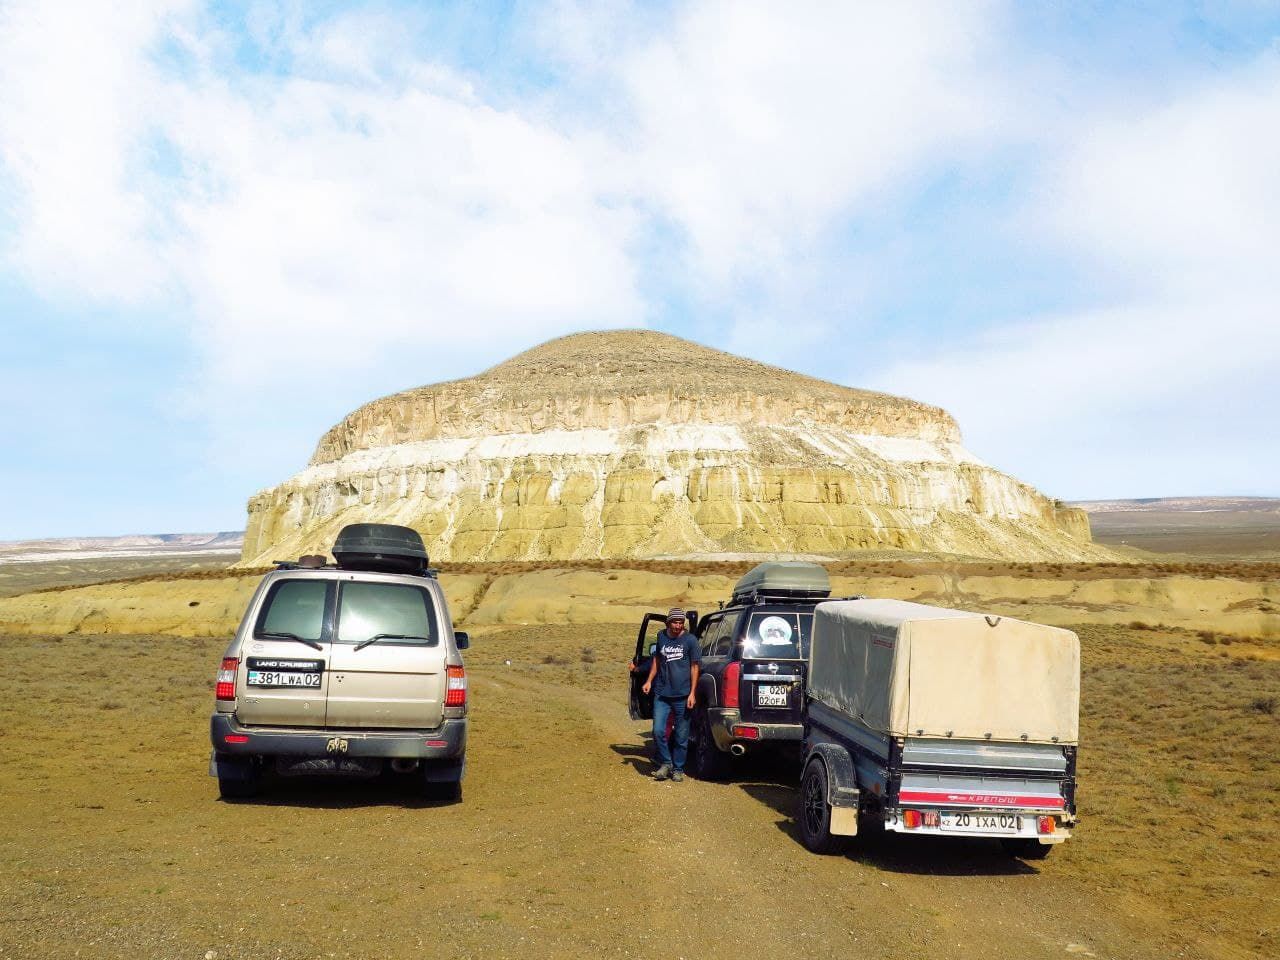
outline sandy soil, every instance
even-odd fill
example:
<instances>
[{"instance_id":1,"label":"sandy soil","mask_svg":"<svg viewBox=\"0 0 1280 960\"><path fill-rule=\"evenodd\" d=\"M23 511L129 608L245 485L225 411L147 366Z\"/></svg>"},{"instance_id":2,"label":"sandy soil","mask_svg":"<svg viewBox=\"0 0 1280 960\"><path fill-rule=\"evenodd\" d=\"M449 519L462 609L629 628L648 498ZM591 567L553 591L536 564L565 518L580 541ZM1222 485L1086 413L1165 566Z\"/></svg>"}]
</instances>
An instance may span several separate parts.
<instances>
[{"instance_id":1,"label":"sandy soil","mask_svg":"<svg viewBox=\"0 0 1280 960\"><path fill-rule=\"evenodd\" d=\"M473 727L464 800L456 805L425 805L391 783L288 782L251 804L220 803L205 771L212 676L222 645L218 640L140 637L3 638L0 661L9 693L0 703L0 813L8 828L0 837L0 957L195 958L595 956L728 956L1169 957L1243 958L1271 952L1280 933L1274 878L1280 762L1274 749L1280 668L1180 633L1086 627L1081 799L1085 821L1077 837L1035 867L1009 860L991 843L935 844L895 836L832 859L807 854L794 837L792 773L787 764L750 764L726 784L650 782L644 728L625 718L623 664L635 639L628 627L596 626L500 630L477 637L468 658L473 690Z\"/></svg>"}]
</instances>

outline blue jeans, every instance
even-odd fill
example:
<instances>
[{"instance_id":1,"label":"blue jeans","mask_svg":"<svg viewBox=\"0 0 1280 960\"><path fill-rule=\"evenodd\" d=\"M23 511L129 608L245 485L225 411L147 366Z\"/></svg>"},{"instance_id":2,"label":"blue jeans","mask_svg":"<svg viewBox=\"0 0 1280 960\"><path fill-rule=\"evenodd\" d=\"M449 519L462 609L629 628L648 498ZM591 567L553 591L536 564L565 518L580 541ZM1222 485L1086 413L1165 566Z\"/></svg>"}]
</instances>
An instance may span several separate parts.
<instances>
[{"instance_id":1,"label":"blue jeans","mask_svg":"<svg viewBox=\"0 0 1280 960\"><path fill-rule=\"evenodd\" d=\"M653 733L659 765L672 765L675 770L683 771L686 758L690 724L687 708L687 697L670 698L662 697L655 697L653 715ZM669 715L674 715L675 720L672 733L673 746L668 744L666 732Z\"/></svg>"}]
</instances>

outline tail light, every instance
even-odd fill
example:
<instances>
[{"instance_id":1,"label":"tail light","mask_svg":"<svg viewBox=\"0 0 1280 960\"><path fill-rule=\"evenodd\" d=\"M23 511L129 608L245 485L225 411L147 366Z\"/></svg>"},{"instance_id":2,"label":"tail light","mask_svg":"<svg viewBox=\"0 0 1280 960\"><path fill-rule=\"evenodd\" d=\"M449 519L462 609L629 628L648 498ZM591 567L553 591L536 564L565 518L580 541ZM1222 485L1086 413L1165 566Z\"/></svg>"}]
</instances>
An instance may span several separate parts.
<instances>
[{"instance_id":1,"label":"tail light","mask_svg":"<svg viewBox=\"0 0 1280 960\"><path fill-rule=\"evenodd\" d=\"M447 670L447 689L444 707L461 707L466 705L467 697L467 681L464 667L460 666L448 665Z\"/></svg>"},{"instance_id":2,"label":"tail light","mask_svg":"<svg viewBox=\"0 0 1280 960\"><path fill-rule=\"evenodd\" d=\"M232 701L236 700L235 687L236 676L238 665L238 658L227 657L222 660L216 679L215 699L221 701Z\"/></svg>"},{"instance_id":3,"label":"tail light","mask_svg":"<svg viewBox=\"0 0 1280 960\"><path fill-rule=\"evenodd\" d=\"M905 810L902 815L903 823L906 828L911 829L919 828L922 824L923 820L922 814L918 811L914 810Z\"/></svg>"},{"instance_id":4,"label":"tail light","mask_svg":"<svg viewBox=\"0 0 1280 960\"><path fill-rule=\"evenodd\" d=\"M741 739L756 740L760 740L760 732L758 727L751 725L746 725L738 724L733 726L731 731L734 737Z\"/></svg>"},{"instance_id":5,"label":"tail light","mask_svg":"<svg viewBox=\"0 0 1280 960\"><path fill-rule=\"evenodd\" d=\"M1056 822L1053 816L1039 816L1037 819L1037 829L1040 834L1053 834L1056 829Z\"/></svg>"},{"instance_id":6,"label":"tail light","mask_svg":"<svg viewBox=\"0 0 1280 960\"><path fill-rule=\"evenodd\" d=\"M732 662L727 665L723 677L722 706L736 708L740 706L739 693L741 666L740 662Z\"/></svg>"}]
</instances>

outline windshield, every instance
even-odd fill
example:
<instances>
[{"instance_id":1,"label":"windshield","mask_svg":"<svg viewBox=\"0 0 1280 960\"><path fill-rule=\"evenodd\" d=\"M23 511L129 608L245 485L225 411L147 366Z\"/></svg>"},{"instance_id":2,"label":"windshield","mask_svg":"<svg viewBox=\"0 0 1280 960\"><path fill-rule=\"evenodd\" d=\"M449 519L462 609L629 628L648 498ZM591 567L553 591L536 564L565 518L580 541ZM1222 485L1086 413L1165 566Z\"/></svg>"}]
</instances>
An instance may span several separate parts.
<instances>
[{"instance_id":1,"label":"windshield","mask_svg":"<svg viewBox=\"0 0 1280 960\"><path fill-rule=\"evenodd\" d=\"M379 644L435 645L437 641L432 628L433 621L431 601L426 591L416 586L401 584L356 581L342 584L336 643L361 644L377 636Z\"/></svg>"},{"instance_id":2,"label":"windshield","mask_svg":"<svg viewBox=\"0 0 1280 960\"><path fill-rule=\"evenodd\" d=\"M745 640L743 657L753 659L803 659L807 657L809 640L813 618L812 613L781 612L753 612L750 617Z\"/></svg>"}]
</instances>

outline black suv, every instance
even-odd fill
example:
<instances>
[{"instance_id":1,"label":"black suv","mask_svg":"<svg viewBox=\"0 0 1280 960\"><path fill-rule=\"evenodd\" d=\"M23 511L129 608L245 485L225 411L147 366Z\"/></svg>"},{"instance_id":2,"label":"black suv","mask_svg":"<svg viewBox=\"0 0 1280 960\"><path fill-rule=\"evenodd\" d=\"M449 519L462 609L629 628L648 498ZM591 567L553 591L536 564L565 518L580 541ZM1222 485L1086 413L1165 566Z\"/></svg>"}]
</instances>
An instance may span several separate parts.
<instances>
[{"instance_id":1,"label":"black suv","mask_svg":"<svg viewBox=\"0 0 1280 960\"><path fill-rule=\"evenodd\" d=\"M830 598L830 581L824 568L810 562L788 561L759 564L738 582L728 605L699 619L690 616L690 630L699 638L703 661L697 689L697 706L691 719L688 770L701 779L718 779L728 772L729 757L769 748L799 751L803 734L803 684L815 604ZM645 614L637 641L630 695L632 719L652 718L652 696L641 691L655 642L649 631L664 626L664 614Z\"/></svg>"}]
</instances>

